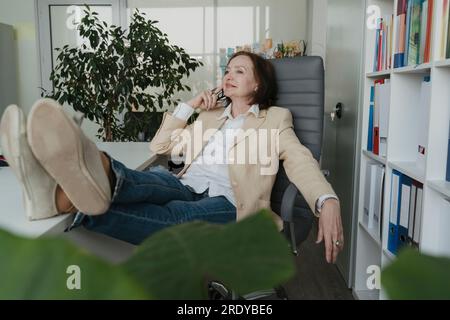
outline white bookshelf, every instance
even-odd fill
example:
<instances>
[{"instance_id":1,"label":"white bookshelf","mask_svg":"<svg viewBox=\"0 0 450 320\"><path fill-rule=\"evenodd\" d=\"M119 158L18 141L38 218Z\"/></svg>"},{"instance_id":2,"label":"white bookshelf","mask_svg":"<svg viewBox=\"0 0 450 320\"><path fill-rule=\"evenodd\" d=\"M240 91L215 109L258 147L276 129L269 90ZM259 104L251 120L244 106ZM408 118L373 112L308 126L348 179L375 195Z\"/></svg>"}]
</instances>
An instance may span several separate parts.
<instances>
[{"instance_id":1,"label":"white bookshelf","mask_svg":"<svg viewBox=\"0 0 450 320\"><path fill-rule=\"evenodd\" d=\"M357 207L358 213L357 242L356 242L353 292L356 299L387 299L383 290L367 290L367 280L370 275L367 271L370 266L377 265L382 269L395 260L396 256L387 249L390 206L391 174L394 169L418 181L423 183L423 208L419 248L423 253L450 257L450 182L445 181L448 145L450 110L450 59L438 61L433 59L437 44L436 19L433 19L433 33L431 45L431 62L424 64L374 72L373 66L376 30L371 30L365 26L364 50L363 54L364 74L362 75L360 115L360 142L359 183L357 187L358 201ZM389 79L391 88L387 151L386 157L378 156L367 150L369 109L371 87L376 79ZM373 163L385 166L385 172L381 240L376 231L368 229L363 220L364 202L366 182L366 166ZM431 95L429 103L428 118L425 122L427 139L425 166L419 166L416 161L416 152L417 140L422 133L417 130L419 121L424 121L418 117L421 86L424 76L431 76ZM381 17L395 13L398 0L366 0L366 6L377 5L381 10Z\"/></svg>"},{"instance_id":2,"label":"white bookshelf","mask_svg":"<svg viewBox=\"0 0 450 320\"><path fill-rule=\"evenodd\" d=\"M380 239L375 230L372 229L367 227L364 223L360 221L359 224L360 228L366 232L374 242L376 245L381 247L381 243Z\"/></svg>"},{"instance_id":3,"label":"white bookshelf","mask_svg":"<svg viewBox=\"0 0 450 320\"><path fill-rule=\"evenodd\" d=\"M417 166L417 164L413 161L390 161L389 160L388 165L391 169L394 169L422 183L426 182L425 181L425 168L421 168Z\"/></svg>"},{"instance_id":4,"label":"white bookshelf","mask_svg":"<svg viewBox=\"0 0 450 320\"><path fill-rule=\"evenodd\" d=\"M433 63L426 63L418 65L408 66L397 68L391 71L395 74L402 74L406 73L413 74L429 74L432 64Z\"/></svg>"},{"instance_id":5,"label":"white bookshelf","mask_svg":"<svg viewBox=\"0 0 450 320\"><path fill-rule=\"evenodd\" d=\"M380 290L355 290L354 293L354 298L358 300L375 300L379 299L380 292L378 291Z\"/></svg>"},{"instance_id":6,"label":"white bookshelf","mask_svg":"<svg viewBox=\"0 0 450 320\"><path fill-rule=\"evenodd\" d=\"M428 181L428 186L435 191L439 193L441 193L442 196L447 198L450 199L450 182L446 181Z\"/></svg>"},{"instance_id":7,"label":"white bookshelf","mask_svg":"<svg viewBox=\"0 0 450 320\"><path fill-rule=\"evenodd\" d=\"M363 155L371 159L380 164L385 165L386 165L386 158L375 154L373 152L369 151L363 149Z\"/></svg>"},{"instance_id":8,"label":"white bookshelf","mask_svg":"<svg viewBox=\"0 0 450 320\"><path fill-rule=\"evenodd\" d=\"M374 79L381 78L385 78L386 76L390 76L391 70L383 70L385 71L370 72L365 75L367 76L365 77Z\"/></svg>"}]
</instances>

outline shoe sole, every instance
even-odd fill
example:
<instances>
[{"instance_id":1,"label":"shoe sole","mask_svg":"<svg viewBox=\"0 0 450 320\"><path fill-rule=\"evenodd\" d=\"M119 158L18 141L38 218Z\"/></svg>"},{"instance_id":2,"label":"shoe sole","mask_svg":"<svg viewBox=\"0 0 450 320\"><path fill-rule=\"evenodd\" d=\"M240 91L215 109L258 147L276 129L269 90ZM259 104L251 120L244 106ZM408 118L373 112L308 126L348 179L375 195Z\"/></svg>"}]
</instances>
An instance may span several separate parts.
<instances>
[{"instance_id":1,"label":"shoe sole","mask_svg":"<svg viewBox=\"0 0 450 320\"><path fill-rule=\"evenodd\" d=\"M55 102L51 100L45 99L34 105L30 113L27 128L29 133L28 138L29 143L34 154L41 164L47 171L59 184L75 207L80 211L89 215L98 215L106 212L110 204L110 199L102 190L90 173L85 161L84 156L82 141L80 137L82 133L80 128L69 118L64 113L61 107ZM60 134L64 132L63 136Z\"/></svg>"},{"instance_id":2,"label":"shoe sole","mask_svg":"<svg viewBox=\"0 0 450 320\"><path fill-rule=\"evenodd\" d=\"M21 185L24 197L24 204L27 218L31 221L33 217L32 213L33 207L32 209L33 190L28 181L24 163L24 158L20 151L22 147L20 144L22 140L21 138L26 134L25 129L25 120L23 114L16 105L10 105L5 111L2 120L1 126L2 134L1 132L3 152L8 163Z\"/></svg>"}]
</instances>

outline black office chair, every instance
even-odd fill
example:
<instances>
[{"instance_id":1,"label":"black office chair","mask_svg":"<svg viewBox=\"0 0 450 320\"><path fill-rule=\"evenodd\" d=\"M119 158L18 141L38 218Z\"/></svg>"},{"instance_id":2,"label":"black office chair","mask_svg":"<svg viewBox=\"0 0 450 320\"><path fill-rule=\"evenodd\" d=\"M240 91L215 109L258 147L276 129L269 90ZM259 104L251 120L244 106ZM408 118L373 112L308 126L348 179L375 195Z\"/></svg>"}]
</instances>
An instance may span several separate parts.
<instances>
[{"instance_id":1,"label":"black office chair","mask_svg":"<svg viewBox=\"0 0 450 320\"><path fill-rule=\"evenodd\" d=\"M320 158L322 143L324 106L324 70L322 57L313 56L301 57L271 60L276 73L278 88L278 95L277 106L288 108L293 116L294 130L301 143L309 149L318 162ZM271 196L271 204L272 210L280 215L284 224L283 232L291 244L292 252L298 256L298 247L308 236L312 227L314 216L305 200L296 187L289 181L281 162L280 167ZM209 298L214 299L245 299L249 300L264 299L270 297L288 299L282 287L269 290L252 293L239 297L219 282L212 282L209 286Z\"/></svg>"},{"instance_id":2,"label":"black office chair","mask_svg":"<svg viewBox=\"0 0 450 320\"><path fill-rule=\"evenodd\" d=\"M275 69L279 91L277 105L289 109L293 116L294 130L301 143L309 149L315 159L319 162L322 147L324 104L324 72L323 61L321 57L311 56L313 57L303 57L272 60ZM311 228L314 216L306 202L295 186L288 179L281 163L271 197L271 204L274 212L279 213L284 222L284 233L291 242L294 254L298 254L297 247L307 238Z\"/></svg>"}]
</instances>

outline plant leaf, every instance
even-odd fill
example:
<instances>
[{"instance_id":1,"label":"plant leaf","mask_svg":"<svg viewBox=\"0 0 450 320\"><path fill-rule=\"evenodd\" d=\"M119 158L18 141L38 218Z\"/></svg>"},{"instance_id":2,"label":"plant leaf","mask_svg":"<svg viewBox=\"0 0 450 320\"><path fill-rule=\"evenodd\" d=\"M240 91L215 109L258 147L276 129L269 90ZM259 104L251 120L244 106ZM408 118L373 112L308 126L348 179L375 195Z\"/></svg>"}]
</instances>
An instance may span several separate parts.
<instances>
[{"instance_id":1,"label":"plant leaf","mask_svg":"<svg viewBox=\"0 0 450 320\"><path fill-rule=\"evenodd\" d=\"M406 249L400 252L398 257L393 263L383 270L381 280L382 284L386 291L390 299L450 299L450 258L428 256L411 249Z\"/></svg>"},{"instance_id":2,"label":"plant leaf","mask_svg":"<svg viewBox=\"0 0 450 320\"><path fill-rule=\"evenodd\" d=\"M1 282L0 289L0 299L148 299L149 297L130 275L119 266L111 265L85 252L60 238L25 239L0 230L0 250L1 254L0 265ZM74 265L80 267L80 290L69 290L67 286L68 280L72 274L67 272L69 266Z\"/></svg>"},{"instance_id":3,"label":"plant leaf","mask_svg":"<svg viewBox=\"0 0 450 320\"><path fill-rule=\"evenodd\" d=\"M158 299L197 299L206 298L208 280L219 280L236 291L243 294L258 290L271 288L289 279L294 273L294 267L293 258L286 240L278 231L273 221L270 213L266 210L262 211L238 223L232 223L225 225L219 225L197 222L175 226L164 230L152 236L141 244L136 253L125 265L144 287Z\"/></svg>"}]
</instances>

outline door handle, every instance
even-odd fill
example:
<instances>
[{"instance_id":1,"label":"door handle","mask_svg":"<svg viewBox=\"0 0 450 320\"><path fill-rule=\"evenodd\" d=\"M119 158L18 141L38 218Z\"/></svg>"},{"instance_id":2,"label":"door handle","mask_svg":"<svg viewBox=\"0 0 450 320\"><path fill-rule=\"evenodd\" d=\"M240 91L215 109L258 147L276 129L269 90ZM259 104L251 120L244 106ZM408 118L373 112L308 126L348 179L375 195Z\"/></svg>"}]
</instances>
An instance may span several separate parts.
<instances>
[{"instance_id":1,"label":"door handle","mask_svg":"<svg viewBox=\"0 0 450 320\"><path fill-rule=\"evenodd\" d=\"M331 121L334 121L336 117L341 120L343 108L343 105L340 101L335 107L335 109L330 113L331 119Z\"/></svg>"}]
</instances>

